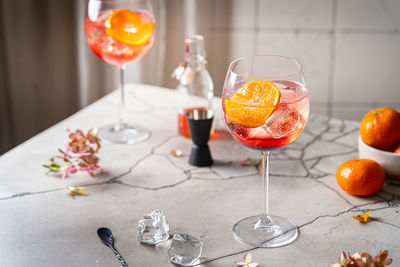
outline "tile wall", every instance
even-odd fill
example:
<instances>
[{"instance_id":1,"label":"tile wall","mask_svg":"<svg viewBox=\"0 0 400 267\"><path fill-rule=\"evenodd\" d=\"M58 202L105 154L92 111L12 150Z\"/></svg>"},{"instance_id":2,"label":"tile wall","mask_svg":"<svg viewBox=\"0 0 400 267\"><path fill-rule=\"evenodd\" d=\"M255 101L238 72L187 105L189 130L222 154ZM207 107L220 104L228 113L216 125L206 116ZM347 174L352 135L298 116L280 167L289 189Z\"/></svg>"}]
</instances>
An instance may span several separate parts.
<instances>
[{"instance_id":1,"label":"tile wall","mask_svg":"<svg viewBox=\"0 0 400 267\"><path fill-rule=\"evenodd\" d=\"M230 62L239 57L255 54L278 54L296 57L303 65L311 101L311 112L347 119L361 120L362 116L371 109L382 106L389 106L400 110L400 0L202 0L195 2L197 14L196 19L196 31L205 36L208 59L208 68L214 80L216 95L220 95L227 68ZM175 82L170 79L169 75L178 62L176 57L183 48L182 34L177 39L169 38L180 41L175 46L179 51L170 53L176 58L165 58L165 75L160 85L174 88ZM167 14L169 9L175 14L180 2L185 5L184 1L167 0ZM175 28L183 18L175 15L172 20L168 15L168 21L174 21ZM174 29L170 29L170 33L174 36Z\"/></svg>"}]
</instances>

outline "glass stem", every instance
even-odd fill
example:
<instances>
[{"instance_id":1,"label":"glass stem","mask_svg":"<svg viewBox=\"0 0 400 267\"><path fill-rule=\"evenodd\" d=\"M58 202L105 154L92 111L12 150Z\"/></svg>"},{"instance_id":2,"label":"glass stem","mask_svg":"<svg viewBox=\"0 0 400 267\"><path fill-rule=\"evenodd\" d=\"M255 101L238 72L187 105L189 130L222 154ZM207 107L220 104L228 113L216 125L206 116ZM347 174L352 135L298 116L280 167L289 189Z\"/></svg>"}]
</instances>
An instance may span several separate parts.
<instances>
[{"instance_id":1,"label":"glass stem","mask_svg":"<svg viewBox=\"0 0 400 267\"><path fill-rule=\"evenodd\" d=\"M255 224L255 229L265 228L269 227L272 221L269 215L269 161L270 151L268 150L263 152L262 153L262 212L260 220Z\"/></svg>"},{"instance_id":2,"label":"glass stem","mask_svg":"<svg viewBox=\"0 0 400 267\"><path fill-rule=\"evenodd\" d=\"M119 126L123 128L126 123L127 123L126 112L125 99L124 80L124 73L126 66L125 64L120 66L120 89L121 95L119 109Z\"/></svg>"},{"instance_id":3,"label":"glass stem","mask_svg":"<svg viewBox=\"0 0 400 267\"><path fill-rule=\"evenodd\" d=\"M270 151L268 150L264 152L262 152L262 187L263 193L262 191L263 204L263 208L262 213L263 217L267 217L269 214L269 161Z\"/></svg>"}]
</instances>

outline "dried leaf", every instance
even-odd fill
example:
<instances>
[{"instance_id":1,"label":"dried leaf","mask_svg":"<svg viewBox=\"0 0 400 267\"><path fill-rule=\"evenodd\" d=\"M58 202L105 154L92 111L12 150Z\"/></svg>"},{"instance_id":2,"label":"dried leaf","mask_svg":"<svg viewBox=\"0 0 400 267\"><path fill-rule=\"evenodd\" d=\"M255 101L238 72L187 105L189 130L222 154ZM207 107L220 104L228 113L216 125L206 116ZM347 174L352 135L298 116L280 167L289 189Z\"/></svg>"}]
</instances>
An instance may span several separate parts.
<instances>
[{"instance_id":1,"label":"dried leaf","mask_svg":"<svg viewBox=\"0 0 400 267\"><path fill-rule=\"evenodd\" d=\"M246 159L241 161L238 163L242 166L257 166L259 164L259 160L254 159L250 158L248 158Z\"/></svg>"},{"instance_id":2,"label":"dried leaf","mask_svg":"<svg viewBox=\"0 0 400 267\"><path fill-rule=\"evenodd\" d=\"M356 220L357 220L361 223L365 223L364 224L369 222L372 221L370 217L369 219L369 216L371 212L372 211L369 211L366 213L355 216L351 216Z\"/></svg>"},{"instance_id":3,"label":"dried leaf","mask_svg":"<svg viewBox=\"0 0 400 267\"><path fill-rule=\"evenodd\" d=\"M172 150L170 151L170 155L174 157L179 157L183 156L183 152L181 150L177 149L178 150Z\"/></svg>"}]
</instances>

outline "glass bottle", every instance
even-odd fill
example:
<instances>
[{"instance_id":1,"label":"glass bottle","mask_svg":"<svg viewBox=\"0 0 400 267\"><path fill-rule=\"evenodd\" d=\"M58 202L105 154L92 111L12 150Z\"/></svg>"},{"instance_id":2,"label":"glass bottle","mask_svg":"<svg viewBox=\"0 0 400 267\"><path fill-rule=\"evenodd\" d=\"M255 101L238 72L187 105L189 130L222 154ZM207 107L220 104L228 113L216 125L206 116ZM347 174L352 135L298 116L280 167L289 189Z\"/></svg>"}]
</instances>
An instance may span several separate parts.
<instances>
[{"instance_id":1,"label":"glass bottle","mask_svg":"<svg viewBox=\"0 0 400 267\"><path fill-rule=\"evenodd\" d=\"M177 87L178 95L178 130L179 134L189 138L190 134L186 116L187 112L194 109L203 109L207 110L212 108L212 100L214 93L214 89L213 82L209 73L206 68L206 64L203 35L195 35L185 38L185 53L184 60L172 74L173 77L179 80L179 83ZM211 138L213 135L214 131L212 127L211 132Z\"/></svg>"}]
</instances>

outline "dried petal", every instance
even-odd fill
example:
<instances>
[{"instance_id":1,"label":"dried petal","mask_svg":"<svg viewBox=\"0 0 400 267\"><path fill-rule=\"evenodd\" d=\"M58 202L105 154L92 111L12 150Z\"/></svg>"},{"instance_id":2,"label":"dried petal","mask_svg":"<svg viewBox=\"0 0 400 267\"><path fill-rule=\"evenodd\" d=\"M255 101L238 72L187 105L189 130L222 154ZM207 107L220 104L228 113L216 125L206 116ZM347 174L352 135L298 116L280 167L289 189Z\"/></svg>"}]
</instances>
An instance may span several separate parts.
<instances>
[{"instance_id":1,"label":"dried petal","mask_svg":"<svg viewBox=\"0 0 400 267\"><path fill-rule=\"evenodd\" d=\"M71 197L74 197L76 195L85 195L86 193L86 189L82 187L78 187L70 186L66 188L63 189L66 190Z\"/></svg>"},{"instance_id":2,"label":"dried petal","mask_svg":"<svg viewBox=\"0 0 400 267\"><path fill-rule=\"evenodd\" d=\"M367 258L365 259L372 258L370 257L372 256L367 253L362 253L361 256L363 258Z\"/></svg>"},{"instance_id":3,"label":"dried petal","mask_svg":"<svg viewBox=\"0 0 400 267\"><path fill-rule=\"evenodd\" d=\"M172 150L170 151L170 155L174 157L179 157L183 156L183 152L181 150L177 149L178 150Z\"/></svg>"},{"instance_id":4,"label":"dried petal","mask_svg":"<svg viewBox=\"0 0 400 267\"><path fill-rule=\"evenodd\" d=\"M347 259L346 253L343 251L340 255L339 259L339 263L341 264L346 263Z\"/></svg>"},{"instance_id":5,"label":"dried petal","mask_svg":"<svg viewBox=\"0 0 400 267\"><path fill-rule=\"evenodd\" d=\"M244 259L246 264L251 263L252 259L252 257L250 253L246 253L244 256Z\"/></svg>"},{"instance_id":6,"label":"dried petal","mask_svg":"<svg viewBox=\"0 0 400 267\"><path fill-rule=\"evenodd\" d=\"M70 186L66 188L63 189L67 191L70 196L74 197L76 195L75 188L75 187Z\"/></svg>"},{"instance_id":7,"label":"dried petal","mask_svg":"<svg viewBox=\"0 0 400 267\"><path fill-rule=\"evenodd\" d=\"M361 255L357 252L353 253L354 254L350 257L353 259L361 259Z\"/></svg>"},{"instance_id":8,"label":"dried petal","mask_svg":"<svg viewBox=\"0 0 400 267\"><path fill-rule=\"evenodd\" d=\"M330 266L331 267L382 267L386 265L390 265L392 263L392 259L386 259L388 255L388 253L386 249L384 252L380 251L379 255L378 255L373 258L372 257L372 256L367 253L362 253L361 255L357 252L350 256L350 254L346 255L343 251L339 257L340 261L339 263L331 263Z\"/></svg>"},{"instance_id":9,"label":"dried petal","mask_svg":"<svg viewBox=\"0 0 400 267\"><path fill-rule=\"evenodd\" d=\"M82 187L77 187L76 186L75 191L78 195L85 195L86 193L86 189Z\"/></svg>"},{"instance_id":10,"label":"dried petal","mask_svg":"<svg viewBox=\"0 0 400 267\"><path fill-rule=\"evenodd\" d=\"M100 145L100 139L95 135L97 131L90 129L85 136L83 132L79 129L69 134L70 141L64 144L66 150L58 149L61 154L55 158L61 159L65 165L61 165L55 164L52 158L48 165L44 165L44 167L48 168L52 171L63 171L62 177L64 180L69 174L73 174L79 171L86 171L92 176L98 171L102 169L98 166L99 158L94 155L99 151ZM78 170L75 166L79 166Z\"/></svg>"},{"instance_id":11,"label":"dried petal","mask_svg":"<svg viewBox=\"0 0 400 267\"><path fill-rule=\"evenodd\" d=\"M77 129L75 133L77 137L81 138L85 136L82 130L78 129Z\"/></svg>"},{"instance_id":12,"label":"dried petal","mask_svg":"<svg viewBox=\"0 0 400 267\"><path fill-rule=\"evenodd\" d=\"M252 257L250 253L246 253L244 256L244 262L239 261L234 263L236 264L236 265L244 267L254 267L258 266L258 263L257 262L253 262L252 264L251 260L252 262Z\"/></svg>"},{"instance_id":13,"label":"dried petal","mask_svg":"<svg viewBox=\"0 0 400 267\"><path fill-rule=\"evenodd\" d=\"M357 220L361 223L365 223L364 224L369 222L372 221L370 217L369 219L369 216L371 212L372 211L369 211L366 213L355 216L351 216L356 220Z\"/></svg>"},{"instance_id":14,"label":"dried petal","mask_svg":"<svg viewBox=\"0 0 400 267\"><path fill-rule=\"evenodd\" d=\"M69 173L73 174L77 172L77 170L75 166L71 164L68 169Z\"/></svg>"},{"instance_id":15,"label":"dried petal","mask_svg":"<svg viewBox=\"0 0 400 267\"><path fill-rule=\"evenodd\" d=\"M390 265L392 263L393 259L388 259L383 262L385 265Z\"/></svg>"}]
</instances>

